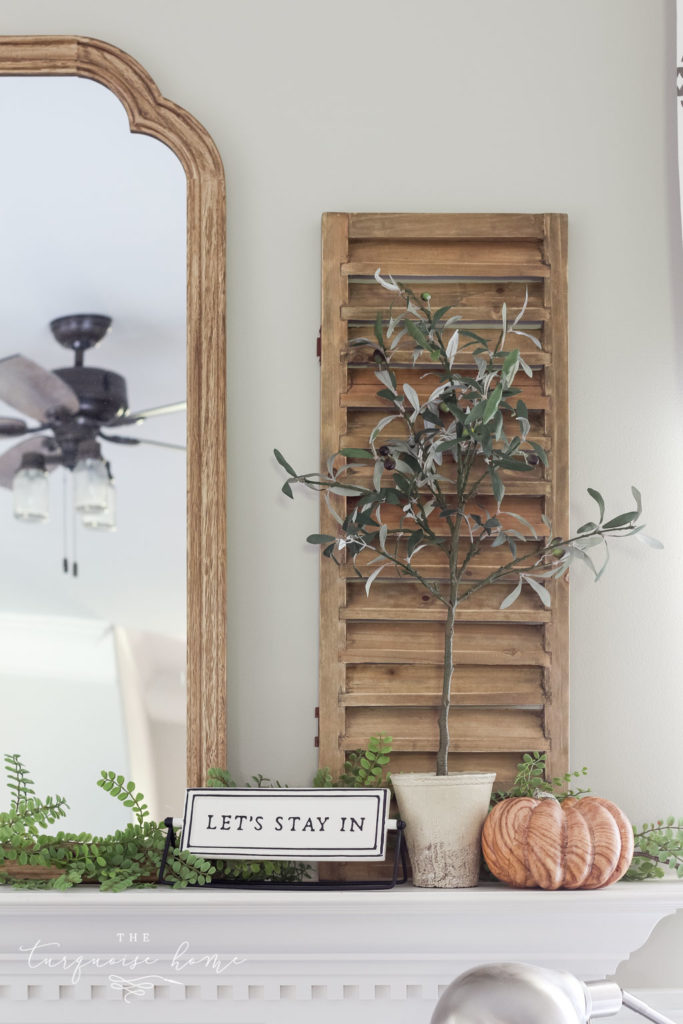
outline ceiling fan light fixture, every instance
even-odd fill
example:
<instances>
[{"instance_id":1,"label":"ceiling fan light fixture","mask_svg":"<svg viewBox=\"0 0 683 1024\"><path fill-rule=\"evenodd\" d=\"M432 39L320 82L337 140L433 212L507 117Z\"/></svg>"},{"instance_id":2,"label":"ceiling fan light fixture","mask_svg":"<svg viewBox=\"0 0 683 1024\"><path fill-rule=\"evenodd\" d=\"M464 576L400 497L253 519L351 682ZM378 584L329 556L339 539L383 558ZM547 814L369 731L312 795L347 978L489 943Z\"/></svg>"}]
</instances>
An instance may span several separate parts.
<instances>
[{"instance_id":1,"label":"ceiling fan light fixture","mask_svg":"<svg viewBox=\"0 0 683 1024\"><path fill-rule=\"evenodd\" d=\"M74 489L74 504L77 511L82 514L95 514L106 512L109 507L109 496L110 476L105 462L96 443L81 445L78 460L73 471Z\"/></svg>"},{"instance_id":2,"label":"ceiling fan light fixture","mask_svg":"<svg viewBox=\"0 0 683 1024\"><path fill-rule=\"evenodd\" d=\"M89 529L112 532L116 531L116 496L113 481L109 477L107 492L107 507L97 512L85 512L81 513L81 521L83 526Z\"/></svg>"},{"instance_id":3,"label":"ceiling fan light fixture","mask_svg":"<svg viewBox=\"0 0 683 1024\"><path fill-rule=\"evenodd\" d=\"M23 454L21 465L15 474L13 480L13 510L15 518L21 521L29 523L45 523L49 518L49 484L44 457L37 452Z\"/></svg>"}]
</instances>

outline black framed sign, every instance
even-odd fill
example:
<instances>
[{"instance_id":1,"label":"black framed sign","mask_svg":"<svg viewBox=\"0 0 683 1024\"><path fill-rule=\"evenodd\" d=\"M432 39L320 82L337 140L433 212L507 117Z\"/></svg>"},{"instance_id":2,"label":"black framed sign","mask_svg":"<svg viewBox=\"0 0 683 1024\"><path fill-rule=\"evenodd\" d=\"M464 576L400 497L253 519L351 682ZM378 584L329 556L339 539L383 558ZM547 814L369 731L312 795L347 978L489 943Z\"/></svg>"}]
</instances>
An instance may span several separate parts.
<instances>
[{"instance_id":1,"label":"black framed sign","mask_svg":"<svg viewBox=\"0 0 683 1024\"><path fill-rule=\"evenodd\" d=\"M386 850L386 836L388 827L389 793L388 789L309 789L200 788L187 790L180 848L208 859L250 859L324 861L358 861L383 860Z\"/></svg>"}]
</instances>

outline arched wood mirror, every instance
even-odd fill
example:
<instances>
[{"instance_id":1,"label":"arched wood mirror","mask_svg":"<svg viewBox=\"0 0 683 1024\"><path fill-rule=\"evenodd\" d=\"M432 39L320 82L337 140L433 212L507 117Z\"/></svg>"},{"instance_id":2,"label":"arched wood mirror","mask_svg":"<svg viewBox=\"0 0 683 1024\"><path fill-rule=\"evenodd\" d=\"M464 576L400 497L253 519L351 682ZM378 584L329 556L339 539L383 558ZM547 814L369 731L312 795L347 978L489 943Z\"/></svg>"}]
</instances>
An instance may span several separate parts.
<instances>
[{"instance_id":1,"label":"arched wood mirror","mask_svg":"<svg viewBox=\"0 0 683 1024\"><path fill-rule=\"evenodd\" d=\"M225 631L226 499L225 385L225 181L220 157L210 136L191 115L163 97L149 76L130 56L105 42L77 37L16 37L0 37L0 76L73 76L94 81L110 90L125 108L131 132L149 136L165 144L178 158L186 175L187 215L186 325L187 407L187 658L186 669L187 703L186 723L187 785L204 785L208 767L226 764L226 639ZM46 153L46 166L56 156ZM0 356L8 356L6 342ZM63 308L65 315L77 311Z\"/></svg>"}]
</instances>

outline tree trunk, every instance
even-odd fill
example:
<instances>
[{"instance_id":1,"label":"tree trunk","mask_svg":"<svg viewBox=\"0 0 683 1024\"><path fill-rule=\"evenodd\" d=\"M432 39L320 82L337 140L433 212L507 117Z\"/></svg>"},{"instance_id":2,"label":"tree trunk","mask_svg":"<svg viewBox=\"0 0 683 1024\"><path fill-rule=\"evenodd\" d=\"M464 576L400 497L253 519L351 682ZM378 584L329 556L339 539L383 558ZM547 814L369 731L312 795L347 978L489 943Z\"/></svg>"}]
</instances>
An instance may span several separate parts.
<instances>
[{"instance_id":1,"label":"tree trunk","mask_svg":"<svg viewBox=\"0 0 683 1024\"><path fill-rule=\"evenodd\" d=\"M454 668L453 661L453 638L456 604L452 599L449 603L445 626L443 676L442 695L438 721L439 733L439 747L437 756L436 775L448 775L449 726L448 722L450 703L451 686Z\"/></svg>"}]
</instances>

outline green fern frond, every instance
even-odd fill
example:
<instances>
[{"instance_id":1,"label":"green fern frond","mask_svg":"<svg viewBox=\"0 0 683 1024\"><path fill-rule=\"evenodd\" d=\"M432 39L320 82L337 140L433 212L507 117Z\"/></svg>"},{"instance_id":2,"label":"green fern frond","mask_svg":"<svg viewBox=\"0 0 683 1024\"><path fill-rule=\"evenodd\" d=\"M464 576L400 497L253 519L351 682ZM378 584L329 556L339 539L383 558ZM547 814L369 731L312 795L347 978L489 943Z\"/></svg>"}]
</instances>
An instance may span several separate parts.
<instances>
[{"instance_id":1,"label":"green fern frond","mask_svg":"<svg viewBox=\"0 0 683 1024\"><path fill-rule=\"evenodd\" d=\"M9 754L4 756L6 781L7 787L13 795L15 809L18 810L20 805L30 797L35 795L35 790L31 788L34 784L21 760L20 754Z\"/></svg>"},{"instance_id":2,"label":"green fern frond","mask_svg":"<svg viewBox=\"0 0 683 1024\"><path fill-rule=\"evenodd\" d=\"M141 792L136 793L136 784L132 781L126 781L123 775L118 775L114 772L102 770L101 777L97 782L98 786L123 803L125 807L132 809L139 825L144 823L145 818L149 817L149 810Z\"/></svg>"}]
</instances>

